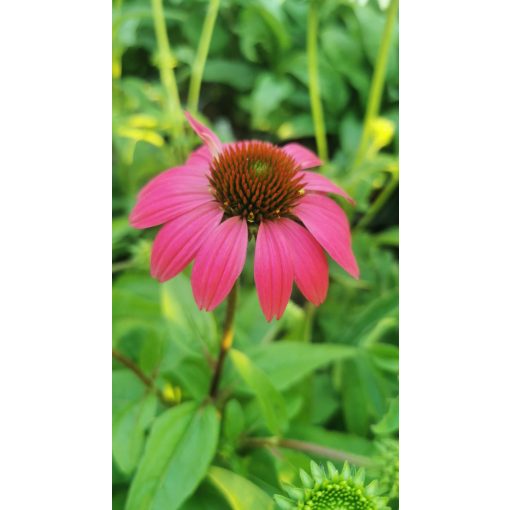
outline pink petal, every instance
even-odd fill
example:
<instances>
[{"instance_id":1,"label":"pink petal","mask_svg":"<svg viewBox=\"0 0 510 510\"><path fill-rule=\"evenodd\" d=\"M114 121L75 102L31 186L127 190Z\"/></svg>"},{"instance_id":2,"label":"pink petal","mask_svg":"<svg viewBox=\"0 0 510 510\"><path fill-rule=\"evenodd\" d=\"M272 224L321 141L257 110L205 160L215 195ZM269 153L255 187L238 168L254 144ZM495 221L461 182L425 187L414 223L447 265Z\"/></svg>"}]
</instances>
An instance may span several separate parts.
<instances>
[{"instance_id":1,"label":"pink petal","mask_svg":"<svg viewBox=\"0 0 510 510\"><path fill-rule=\"evenodd\" d=\"M287 247L287 242L285 231L280 221L268 221L261 223L258 231L255 250L254 273L255 281L260 304L265 317L269 322L275 315L278 320L283 314L290 298L293 279L293 269L292 256Z\"/></svg>"},{"instance_id":2,"label":"pink petal","mask_svg":"<svg viewBox=\"0 0 510 510\"><path fill-rule=\"evenodd\" d=\"M216 202L209 202L179 217L162 227L155 238L151 258L151 275L162 282L171 279L182 271L191 261L195 256L202 243L207 236L207 232L219 224L223 215L222 210Z\"/></svg>"},{"instance_id":3,"label":"pink petal","mask_svg":"<svg viewBox=\"0 0 510 510\"><path fill-rule=\"evenodd\" d=\"M315 305L317 306L324 302L327 294L329 284L327 259L323 250L319 244L315 239L307 230L297 223L289 219L281 219L281 223L285 231L286 240L289 251L293 255L294 277L297 285L304 296Z\"/></svg>"},{"instance_id":4,"label":"pink petal","mask_svg":"<svg viewBox=\"0 0 510 510\"><path fill-rule=\"evenodd\" d=\"M241 272L245 263L248 238L248 230L246 220L239 217L233 217L225 221L212 230L206 240L199 249L192 271L191 281L193 293L199 309L212 310L225 299L235 283Z\"/></svg>"},{"instance_id":5,"label":"pink petal","mask_svg":"<svg viewBox=\"0 0 510 510\"><path fill-rule=\"evenodd\" d=\"M210 194L208 181L201 171L188 167L178 167L164 172L153 179L140 191L137 201L130 215L129 220L132 226L136 228L149 228L169 221L205 203L213 201L214 197Z\"/></svg>"},{"instance_id":6,"label":"pink petal","mask_svg":"<svg viewBox=\"0 0 510 510\"><path fill-rule=\"evenodd\" d=\"M202 168L208 172L212 158L211 153L206 145L202 145L191 153L186 161L186 165L194 166L200 168Z\"/></svg>"},{"instance_id":7,"label":"pink petal","mask_svg":"<svg viewBox=\"0 0 510 510\"><path fill-rule=\"evenodd\" d=\"M305 184L305 190L312 191L337 194L341 196L350 202L350 203L355 204L355 201L341 188L322 175L314 172L302 171L300 173L302 177Z\"/></svg>"},{"instance_id":8,"label":"pink petal","mask_svg":"<svg viewBox=\"0 0 510 510\"><path fill-rule=\"evenodd\" d=\"M314 195L310 194L303 197L294 209L294 214L303 222L305 226L315 238L336 262L351 275L356 278L359 278L359 271L358 266L352 251L350 229L348 220L344 212L334 201L327 197L322 195Z\"/></svg>"},{"instance_id":9,"label":"pink petal","mask_svg":"<svg viewBox=\"0 0 510 510\"><path fill-rule=\"evenodd\" d=\"M192 128L196 133L199 136L209 149L210 152L213 157L217 155L221 151L222 145L219 139L215 133L204 125L198 121L188 112L184 112L186 117Z\"/></svg>"},{"instance_id":10,"label":"pink petal","mask_svg":"<svg viewBox=\"0 0 510 510\"><path fill-rule=\"evenodd\" d=\"M315 167L321 166L322 162L317 155L308 149L301 145L296 143L291 143L282 147L282 150L286 152L289 155L293 157L300 166L302 170Z\"/></svg>"},{"instance_id":11,"label":"pink petal","mask_svg":"<svg viewBox=\"0 0 510 510\"><path fill-rule=\"evenodd\" d=\"M174 191L177 195L183 190L194 190L192 191L208 189L209 183L204 171L195 166L184 165L184 166L172 168L161 173L152 179L142 188L138 194L138 198L146 195L152 192L164 190L170 192Z\"/></svg>"}]
</instances>

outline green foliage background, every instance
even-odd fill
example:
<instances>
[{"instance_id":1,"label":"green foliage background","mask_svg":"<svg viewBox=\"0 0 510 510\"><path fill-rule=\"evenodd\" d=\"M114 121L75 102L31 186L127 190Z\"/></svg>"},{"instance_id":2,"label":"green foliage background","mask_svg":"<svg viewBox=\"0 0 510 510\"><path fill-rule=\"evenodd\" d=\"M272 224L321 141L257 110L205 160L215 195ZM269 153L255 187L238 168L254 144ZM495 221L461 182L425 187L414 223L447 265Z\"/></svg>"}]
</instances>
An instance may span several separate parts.
<instances>
[{"instance_id":1,"label":"green foliage background","mask_svg":"<svg viewBox=\"0 0 510 510\"><path fill-rule=\"evenodd\" d=\"M352 221L354 250L362 272L359 282L348 277L335 263L330 264L330 289L326 302L317 309L307 304L296 289L283 319L267 324L259 308L254 288L251 255L241 278L235 326L234 349L227 358L220 399L212 404L207 398L214 360L217 356L225 304L212 313L198 312L191 294L188 271L163 285L149 278L150 247L155 231L136 231L126 221L138 189L158 172L181 163L198 141L190 129L175 130L181 116L168 106L168 89L161 84L160 69L172 64L182 105L186 106L191 72L209 2L198 0L170 0L163 2L163 16L170 44L170 62L155 37L154 14L159 0L117 0L113 6L113 341L115 355L113 364L113 509L143 510L208 509L263 510L273 508L272 494L281 493L281 482L296 483L299 468L308 468L310 460L331 461L341 468L343 460L368 467L368 476L378 479L393 508L398 508L398 101L398 26L394 25L389 38L387 69L380 108L365 124L366 144L360 151L361 134L388 11L386 3L327 0L313 2L318 14L318 69L329 160L319 171L344 187L356 200L356 207L341 203ZM221 0L200 89L199 116L213 128L224 142L236 139L264 139L277 144L296 141L316 151L315 129L310 106L307 40L310 2L302 0ZM146 379L146 385L118 356L134 365Z\"/></svg>"}]
</instances>

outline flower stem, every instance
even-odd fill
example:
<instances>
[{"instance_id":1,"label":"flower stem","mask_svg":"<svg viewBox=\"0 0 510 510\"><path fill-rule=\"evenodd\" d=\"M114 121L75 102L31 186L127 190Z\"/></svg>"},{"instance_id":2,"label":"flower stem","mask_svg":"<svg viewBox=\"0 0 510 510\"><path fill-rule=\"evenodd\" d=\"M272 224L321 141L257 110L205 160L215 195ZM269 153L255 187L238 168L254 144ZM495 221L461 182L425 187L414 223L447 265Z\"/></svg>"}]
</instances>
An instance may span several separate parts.
<instances>
[{"instance_id":1,"label":"flower stem","mask_svg":"<svg viewBox=\"0 0 510 510\"><path fill-rule=\"evenodd\" d=\"M371 122L378 115L385 81L390 45L393 33L393 29L398 9L398 0L391 0L387 13L386 22L377 58L370 89L367 107L365 115L360 143L355 157L354 166L358 166L363 160L366 153L369 140Z\"/></svg>"},{"instance_id":2,"label":"flower stem","mask_svg":"<svg viewBox=\"0 0 510 510\"><path fill-rule=\"evenodd\" d=\"M161 81L166 95L166 109L170 119L172 132L176 135L182 134L183 130L183 120L179 95L175 75L173 70L176 65L176 60L172 53L167 32L162 0L152 0L152 6L154 26L159 54L158 63Z\"/></svg>"},{"instance_id":3,"label":"flower stem","mask_svg":"<svg viewBox=\"0 0 510 510\"><path fill-rule=\"evenodd\" d=\"M319 157L323 162L327 162L328 158L328 151L325 126L320 94L318 59L318 4L317 0L311 0L309 10L308 18L307 41L307 52L310 100L317 148Z\"/></svg>"},{"instance_id":4,"label":"flower stem","mask_svg":"<svg viewBox=\"0 0 510 510\"><path fill-rule=\"evenodd\" d=\"M225 359L226 356L233 342L234 326L233 324L236 304L237 284L235 284L228 297L226 314L223 328L223 332L220 347L220 351L211 383L209 393L212 398L216 398L218 391Z\"/></svg>"},{"instance_id":5,"label":"flower stem","mask_svg":"<svg viewBox=\"0 0 510 510\"><path fill-rule=\"evenodd\" d=\"M197 52L192 68L191 75L188 97L188 108L193 115L197 112L202 78L209 50L213 32L219 8L220 0L210 0L206 16L204 22Z\"/></svg>"}]
</instances>

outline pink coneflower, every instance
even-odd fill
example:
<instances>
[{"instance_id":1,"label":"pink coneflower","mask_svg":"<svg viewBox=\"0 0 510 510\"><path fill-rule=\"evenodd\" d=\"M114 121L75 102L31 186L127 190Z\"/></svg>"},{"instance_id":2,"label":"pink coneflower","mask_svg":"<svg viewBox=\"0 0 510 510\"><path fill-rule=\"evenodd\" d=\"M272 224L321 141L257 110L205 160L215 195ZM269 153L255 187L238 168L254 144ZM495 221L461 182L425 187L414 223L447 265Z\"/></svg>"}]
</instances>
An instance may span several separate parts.
<instances>
[{"instance_id":1,"label":"pink coneflower","mask_svg":"<svg viewBox=\"0 0 510 510\"><path fill-rule=\"evenodd\" d=\"M222 144L213 132L186 113L187 119L204 144L190 155L185 165L167 170L154 178L140 191L137 202L130 216L130 223L138 229L163 225L155 239L151 260L151 275L161 281L172 279L194 260L191 279L193 293L199 309L212 310L226 298L243 269L249 238L256 239L254 268L255 282L262 310L267 320L281 317L290 298L293 280L307 300L318 306L325 300L328 287L328 267L324 250L346 271L356 279L360 274L352 249L349 224L345 213L326 193L334 193L352 202L348 194L323 176L306 170L321 165L319 158L311 151L294 142L280 148L267 142L250 141Z\"/></svg>"}]
</instances>

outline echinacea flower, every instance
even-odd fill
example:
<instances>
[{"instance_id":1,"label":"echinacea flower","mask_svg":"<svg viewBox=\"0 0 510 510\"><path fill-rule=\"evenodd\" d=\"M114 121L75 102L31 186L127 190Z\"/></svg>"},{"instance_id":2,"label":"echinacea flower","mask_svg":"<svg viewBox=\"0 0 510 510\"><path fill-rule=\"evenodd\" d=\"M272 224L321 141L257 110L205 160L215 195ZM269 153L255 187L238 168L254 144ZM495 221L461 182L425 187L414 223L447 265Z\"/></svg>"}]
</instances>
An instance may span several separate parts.
<instances>
[{"instance_id":1,"label":"echinacea flower","mask_svg":"<svg viewBox=\"0 0 510 510\"><path fill-rule=\"evenodd\" d=\"M163 225L155 238L151 259L151 275L161 281L172 279L194 260L191 279L193 293L199 309L212 310L226 298L243 269L249 239L255 238L254 277L261 307L267 320L281 317L290 298L294 280L304 296L316 306L324 302L328 288L328 266L324 250L346 271L356 279L360 274L352 249L349 223L345 213L326 193L336 194L352 202L348 194L323 176L307 170L323 164L313 152L296 143L287 144L281 148L263 141L243 141L224 145L213 132L186 113L187 120L205 144L192 153L184 165L170 169L153 178L140 192L130 218L131 225L141 229Z\"/></svg>"},{"instance_id":2,"label":"echinacea flower","mask_svg":"<svg viewBox=\"0 0 510 510\"><path fill-rule=\"evenodd\" d=\"M390 510L386 504L387 498L376 496L380 491L379 485L376 480L364 486L365 474L363 468L353 472L346 461L340 474L331 462L327 463L327 472L312 460L311 465L311 475L300 469L300 476L304 488L300 488L289 484L282 486L289 496L274 495L279 510Z\"/></svg>"}]
</instances>

